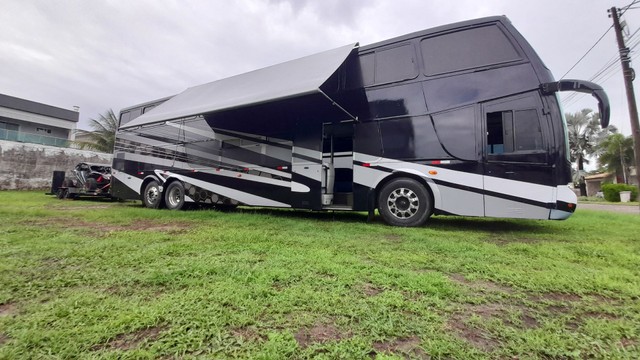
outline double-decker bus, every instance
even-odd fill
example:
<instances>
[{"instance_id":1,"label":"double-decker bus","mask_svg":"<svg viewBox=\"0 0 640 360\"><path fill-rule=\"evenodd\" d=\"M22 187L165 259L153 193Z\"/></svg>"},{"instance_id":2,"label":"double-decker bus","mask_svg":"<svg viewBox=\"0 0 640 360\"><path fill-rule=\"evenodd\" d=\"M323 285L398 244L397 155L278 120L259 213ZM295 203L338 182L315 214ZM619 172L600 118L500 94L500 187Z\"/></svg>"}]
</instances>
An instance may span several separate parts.
<instances>
[{"instance_id":1,"label":"double-decker bus","mask_svg":"<svg viewBox=\"0 0 640 360\"><path fill-rule=\"evenodd\" d=\"M122 109L114 153L112 195L126 199L141 199L146 207L180 209L187 203L202 203L224 208L240 205L320 210L378 211L386 223L399 226L420 226L433 214L540 219L566 219L576 210L577 197L567 185L572 179L565 120L557 93L564 90L591 93L597 100L603 128L609 124L609 104L605 92L597 84L576 80L555 81L549 69L506 17L488 17L429 29L365 46L358 43L193 87L178 95Z\"/></svg>"}]
</instances>

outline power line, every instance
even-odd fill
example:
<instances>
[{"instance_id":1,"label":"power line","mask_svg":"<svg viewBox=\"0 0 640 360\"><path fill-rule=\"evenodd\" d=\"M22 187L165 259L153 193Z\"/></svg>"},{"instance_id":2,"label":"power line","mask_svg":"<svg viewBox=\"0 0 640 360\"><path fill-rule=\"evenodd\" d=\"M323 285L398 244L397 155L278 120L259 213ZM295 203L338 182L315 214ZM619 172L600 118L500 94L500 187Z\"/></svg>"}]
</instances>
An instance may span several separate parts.
<instances>
[{"instance_id":1,"label":"power line","mask_svg":"<svg viewBox=\"0 0 640 360\"><path fill-rule=\"evenodd\" d=\"M603 34L589 49L561 78L559 79L562 79L576 67L598 44L606 35L613 27L613 25L606 30Z\"/></svg>"},{"instance_id":2,"label":"power line","mask_svg":"<svg viewBox=\"0 0 640 360\"><path fill-rule=\"evenodd\" d=\"M603 34L586 52L560 79L564 79L566 75L570 73L601 41L614 26L612 24ZM627 5L621 8L622 12L621 11L620 16L622 16L627 10L632 9L633 5L640 3L640 0L634 0L634 1Z\"/></svg>"}]
</instances>

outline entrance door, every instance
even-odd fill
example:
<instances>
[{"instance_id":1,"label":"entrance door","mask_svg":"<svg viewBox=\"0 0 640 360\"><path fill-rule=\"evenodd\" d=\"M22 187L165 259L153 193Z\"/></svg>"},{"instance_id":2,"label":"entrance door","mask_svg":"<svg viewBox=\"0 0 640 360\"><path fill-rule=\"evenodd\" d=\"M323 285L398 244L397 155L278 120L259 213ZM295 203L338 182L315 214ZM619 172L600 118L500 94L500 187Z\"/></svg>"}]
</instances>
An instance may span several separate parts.
<instances>
[{"instance_id":1,"label":"entrance door","mask_svg":"<svg viewBox=\"0 0 640 360\"><path fill-rule=\"evenodd\" d=\"M323 154L322 167L322 200L323 208L334 209L353 209L353 143L354 125L352 121L347 123L329 123L323 125L323 145L322 150Z\"/></svg>"},{"instance_id":2,"label":"entrance door","mask_svg":"<svg viewBox=\"0 0 640 360\"><path fill-rule=\"evenodd\" d=\"M486 136L484 158L485 216L499 217L548 219L549 213L548 204L555 203L556 191L552 162L549 155L552 139L547 118L544 114L542 105L538 91L522 95L484 104L484 124Z\"/></svg>"}]
</instances>

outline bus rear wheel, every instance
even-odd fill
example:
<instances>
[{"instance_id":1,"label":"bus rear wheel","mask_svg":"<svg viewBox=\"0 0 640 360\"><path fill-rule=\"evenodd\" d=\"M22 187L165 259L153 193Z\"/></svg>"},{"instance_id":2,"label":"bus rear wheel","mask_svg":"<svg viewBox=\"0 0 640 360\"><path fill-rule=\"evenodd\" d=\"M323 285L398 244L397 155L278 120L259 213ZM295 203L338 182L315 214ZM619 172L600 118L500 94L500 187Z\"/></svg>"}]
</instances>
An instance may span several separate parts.
<instances>
[{"instance_id":1,"label":"bus rear wheel","mask_svg":"<svg viewBox=\"0 0 640 360\"><path fill-rule=\"evenodd\" d=\"M431 200L428 192L422 184L415 180L410 178L399 178L391 181L382 187L379 193L378 200L378 209L384 221L390 225L408 227L420 226L425 224L431 213Z\"/></svg>"},{"instance_id":2,"label":"bus rear wheel","mask_svg":"<svg viewBox=\"0 0 640 360\"><path fill-rule=\"evenodd\" d=\"M167 209L172 210L179 210L183 208L185 200L185 192L184 185L179 181L174 181L168 185L165 191L165 205Z\"/></svg>"}]
</instances>

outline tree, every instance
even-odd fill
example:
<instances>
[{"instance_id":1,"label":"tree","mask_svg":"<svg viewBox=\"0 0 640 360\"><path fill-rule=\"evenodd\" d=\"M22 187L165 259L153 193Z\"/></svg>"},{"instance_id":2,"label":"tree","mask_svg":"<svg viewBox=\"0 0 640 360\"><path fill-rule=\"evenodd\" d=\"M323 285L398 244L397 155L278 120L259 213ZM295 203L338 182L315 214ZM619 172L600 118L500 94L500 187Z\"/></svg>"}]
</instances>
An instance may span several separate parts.
<instances>
[{"instance_id":1,"label":"tree","mask_svg":"<svg viewBox=\"0 0 640 360\"><path fill-rule=\"evenodd\" d=\"M603 170L614 173L623 178L624 183L629 184L630 177L629 170L629 166L633 166L635 162L633 143L633 139L631 136L627 137L621 134L617 133L608 135L599 145L598 150L599 156L598 161Z\"/></svg>"},{"instance_id":2,"label":"tree","mask_svg":"<svg viewBox=\"0 0 640 360\"><path fill-rule=\"evenodd\" d=\"M78 142L77 143L81 149L89 149L109 153L113 152L115 141L115 135L118 125L118 119L111 108L103 114L99 115L99 119L90 119L90 126L93 130L89 135L92 141Z\"/></svg>"},{"instance_id":3,"label":"tree","mask_svg":"<svg viewBox=\"0 0 640 360\"><path fill-rule=\"evenodd\" d=\"M616 127L610 126L605 129L600 129L599 114L595 113L590 109L584 109L573 114L567 113L565 116L567 124L571 161L576 163L577 171L576 181L579 185L581 196L586 196L586 184L584 178L585 173L584 169L584 165L589 163L589 157L597 153L598 148L598 144L604 140L608 134L617 132Z\"/></svg>"}]
</instances>

